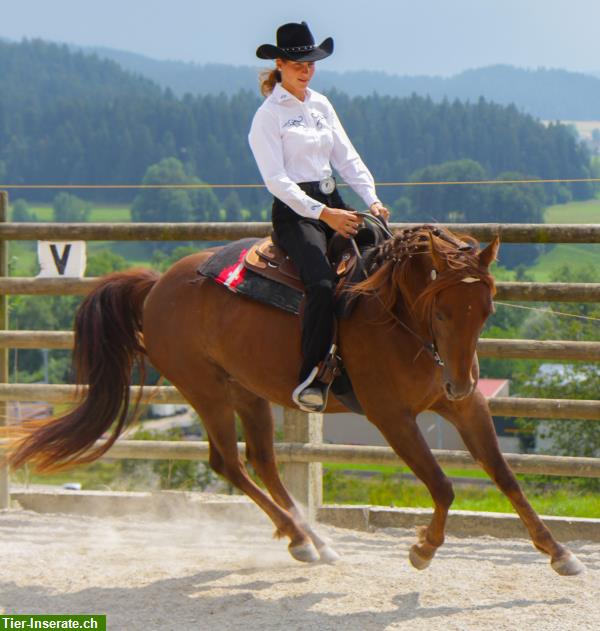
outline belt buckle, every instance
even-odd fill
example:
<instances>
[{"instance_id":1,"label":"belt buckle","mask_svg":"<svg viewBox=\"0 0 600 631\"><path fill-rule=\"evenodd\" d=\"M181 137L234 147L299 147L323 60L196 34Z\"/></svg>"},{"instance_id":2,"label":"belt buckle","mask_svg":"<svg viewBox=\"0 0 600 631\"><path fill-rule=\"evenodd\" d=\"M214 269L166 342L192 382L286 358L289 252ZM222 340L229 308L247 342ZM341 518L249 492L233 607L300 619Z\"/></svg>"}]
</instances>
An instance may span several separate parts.
<instances>
[{"instance_id":1,"label":"belt buckle","mask_svg":"<svg viewBox=\"0 0 600 631\"><path fill-rule=\"evenodd\" d=\"M330 176L323 179L318 183L318 187L321 193L325 195L330 195L336 188L336 184L335 179L331 176Z\"/></svg>"}]
</instances>

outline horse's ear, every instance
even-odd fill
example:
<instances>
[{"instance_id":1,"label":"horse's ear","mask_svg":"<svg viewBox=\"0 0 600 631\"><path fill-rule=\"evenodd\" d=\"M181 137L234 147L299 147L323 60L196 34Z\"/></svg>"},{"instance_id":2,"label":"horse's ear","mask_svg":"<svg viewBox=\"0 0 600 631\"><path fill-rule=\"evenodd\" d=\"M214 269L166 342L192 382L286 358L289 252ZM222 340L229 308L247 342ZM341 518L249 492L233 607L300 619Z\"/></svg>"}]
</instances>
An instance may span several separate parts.
<instances>
[{"instance_id":1,"label":"horse's ear","mask_svg":"<svg viewBox=\"0 0 600 631\"><path fill-rule=\"evenodd\" d=\"M496 260L500 242L499 236L497 234L493 240L489 243L487 247L479 253L479 260L482 267L489 268L492 262Z\"/></svg>"},{"instance_id":2,"label":"horse's ear","mask_svg":"<svg viewBox=\"0 0 600 631\"><path fill-rule=\"evenodd\" d=\"M447 266L445 256L441 253L439 248L436 242L437 240L431 232L429 232L430 248L431 255L433 263L433 266L438 273L444 271Z\"/></svg>"}]
</instances>

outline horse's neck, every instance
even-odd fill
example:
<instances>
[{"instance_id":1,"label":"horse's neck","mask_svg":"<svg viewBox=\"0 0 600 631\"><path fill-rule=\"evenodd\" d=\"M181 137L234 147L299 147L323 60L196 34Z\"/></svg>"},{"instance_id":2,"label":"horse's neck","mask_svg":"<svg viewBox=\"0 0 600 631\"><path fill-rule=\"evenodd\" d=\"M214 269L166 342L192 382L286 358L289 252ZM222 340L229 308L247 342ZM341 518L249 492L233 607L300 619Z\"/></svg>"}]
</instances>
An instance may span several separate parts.
<instances>
[{"instance_id":1,"label":"horse's neck","mask_svg":"<svg viewBox=\"0 0 600 631\"><path fill-rule=\"evenodd\" d=\"M349 319L351 324L367 331L374 329L384 329L391 334L399 328L404 332L411 331L421 338L428 340L430 335L430 327L428 323L419 321L406 303L403 297L400 293L391 311L387 310L379 297L373 294L362 295L357 298L358 302Z\"/></svg>"}]
</instances>

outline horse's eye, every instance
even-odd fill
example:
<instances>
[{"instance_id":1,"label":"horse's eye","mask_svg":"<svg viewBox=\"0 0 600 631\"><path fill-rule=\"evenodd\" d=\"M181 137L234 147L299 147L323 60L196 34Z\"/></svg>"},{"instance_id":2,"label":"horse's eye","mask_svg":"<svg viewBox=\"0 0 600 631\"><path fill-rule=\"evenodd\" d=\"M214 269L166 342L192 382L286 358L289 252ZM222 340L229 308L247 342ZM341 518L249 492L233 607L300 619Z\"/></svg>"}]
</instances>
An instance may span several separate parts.
<instances>
[{"instance_id":1,"label":"horse's eye","mask_svg":"<svg viewBox=\"0 0 600 631\"><path fill-rule=\"evenodd\" d=\"M436 311L435 314L436 319L440 321L444 321L445 319L445 318L444 314L440 311Z\"/></svg>"}]
</instances>

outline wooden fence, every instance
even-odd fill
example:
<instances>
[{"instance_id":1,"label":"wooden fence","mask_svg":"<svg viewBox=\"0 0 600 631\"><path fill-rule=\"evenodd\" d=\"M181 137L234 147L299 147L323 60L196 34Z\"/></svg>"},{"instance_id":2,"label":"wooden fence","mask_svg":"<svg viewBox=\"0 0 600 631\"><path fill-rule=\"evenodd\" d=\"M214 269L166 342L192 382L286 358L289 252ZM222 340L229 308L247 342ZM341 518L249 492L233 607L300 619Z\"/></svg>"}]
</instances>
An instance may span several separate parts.
<instances>
[{"instance_id":1,"label":"wooden fence","mask_svg":"<svg viewBox=\"0 0 600 631\"><path fill-rule=\"evenodd\" d=\"M94 286L96 279L7 278L7 242L13 240L66 240L220 241L269 234L270 223L140 224L43 224L7 222L7 194L0 192L0 419L6 419L7 402L12 400L57 403L75 400L75 387L67 385L40 385L8 384L8 348L71 348L73 341L72 333L64 331L8 331L6 300L8 295L84 295ZM276 445L277 456L284 464L284 475L290 491L314 513L321 502L321 462L349 462L373 464L398 462L397 456L388 447L364 447L341 445L323 445L322 440L322 416L287 409L284 413L284 442ZM469 233L485 242L498 233L505 243L600 243L600 225L452 224L452 230ZM591 362L600 360L600 342L481 339L478 345L478 354L488 357L548 359ZM600 401L505 397L489 400L492 413L497 415L552 419L574 419L600 420ZM497 299L511 301L600 302L600 283L515 283L499 282ZM178 459L207 459L208 443L200 443L122 440L113 447L107 458ZM510 454L506 456L515 472L600 477L600 459ZM466 452L433 450L442 466L479 467ZM182 402L182 398L173 387L147 389L146 400L151 397L154 402ZM9 490L7 469L0 461L0 508L8 506ZM396 224L394 228L405 227L412 224Z\"/></svg>"}]
</instances>

